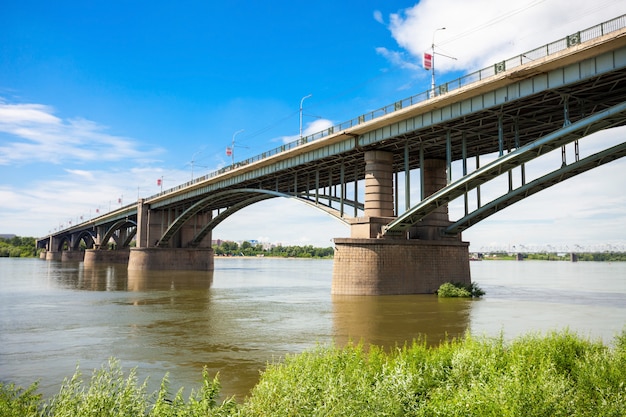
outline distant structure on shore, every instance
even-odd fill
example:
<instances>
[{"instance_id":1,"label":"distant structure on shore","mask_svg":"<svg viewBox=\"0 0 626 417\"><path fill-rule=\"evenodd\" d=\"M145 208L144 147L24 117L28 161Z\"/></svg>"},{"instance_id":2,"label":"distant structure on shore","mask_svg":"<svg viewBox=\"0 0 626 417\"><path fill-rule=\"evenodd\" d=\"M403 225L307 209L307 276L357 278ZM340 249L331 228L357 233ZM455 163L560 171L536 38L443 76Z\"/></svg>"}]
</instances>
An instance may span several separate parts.
<instances>
[{"instance_id":1,"label":"distant structure on shore","mask_svg":"<svg viewBox=\"0 0 626 417\"><path fill-rule=\"evenodd\" d=\"M14 234L0 234L0 239L13 239L11 238L18 237Z\"/></svg>"}]
</instances>

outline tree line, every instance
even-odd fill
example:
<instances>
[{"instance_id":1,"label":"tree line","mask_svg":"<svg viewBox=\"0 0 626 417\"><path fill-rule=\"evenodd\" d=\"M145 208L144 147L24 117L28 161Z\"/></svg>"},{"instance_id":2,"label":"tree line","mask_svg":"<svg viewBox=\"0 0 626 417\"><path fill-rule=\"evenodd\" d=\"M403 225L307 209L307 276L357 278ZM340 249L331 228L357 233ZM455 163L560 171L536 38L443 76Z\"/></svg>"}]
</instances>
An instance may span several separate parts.
<instances>
[{"instance_id":1,"label":"tree line","mask_svg":"<svg viewBox=\"0 0 626 417\"><path fill-rule=\"evenodd\" d=\"M36 244L36 239L33 237L22 237L16 236L9 238L0 238L0 257L34 257L37 255Z\"/></svg>"},{"instance_id":2,"label":"tree line","mask_svg":"<svg viewBox=\"0 0 626 417\"><path fill-rule=\"evenodd\" d=\"M311 258L332 258L334 254L334 250L332 247L318 248L311 245L301 246L285 246L279 245L265 250L261 244L253 245L249 242L245 241L241 245L236 242L226 241L218 245L213 246L216 256L257 256L280 257ZM16 236L9 238L0 238L0 257L36 257L38 253L36 246L36 238L32 237L22 237Z\"/></svg>"},{"instance_id":3,"label":"tree line","mask_svg":"<svg viewBox=\"0 0 626 417\"><path fill-rule=\"evenodd\" d=\"M332 258L334 254L334 250L332 247L318 248L311 245L301 246L287 246L277 245L265 250L261 244L252 245L249 241L242 242L240 246L237 242L225 241L218 245L213 245L215 256L258 256L281 257L310 258Z\"/></svg>"}]
</instances>

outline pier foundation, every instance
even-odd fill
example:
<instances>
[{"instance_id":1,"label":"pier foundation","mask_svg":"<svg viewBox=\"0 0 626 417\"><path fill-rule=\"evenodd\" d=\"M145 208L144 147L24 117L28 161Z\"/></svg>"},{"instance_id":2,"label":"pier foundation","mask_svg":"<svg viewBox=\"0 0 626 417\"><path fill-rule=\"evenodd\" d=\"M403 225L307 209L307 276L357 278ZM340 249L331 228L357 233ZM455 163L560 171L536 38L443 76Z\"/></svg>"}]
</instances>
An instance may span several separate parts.
<instances>
[{"instance_id":1,"label":"pier foundation","mask_svg":"<svg viewBox=\"0 0 626 417\"><path fill-rule=\"evenodd\" d=\"M382 233L382 227L395 218L393 192L393 154L381 151L370 151L365 153L365 192L364 217L355 219L351 224L351 238L334 238L335 248L333 270L332 295L363 295L432 294L445 282L471 283L469 259L469 242L462 242L460 235L449 236L441 231L450 224L447 206L441 206L427 216L417 225L410 228L405 232L399 232L388 235ZM439 160L425 160L422 169L425 196L429 195L446 186L446 162Z\"/></svg>"},{"instance_id":2,"label":"pier foundation","mask_svg":"<svg viewBox=\"0 0 626 417\"><path fill-rule=\"evenodd\" d=\"M212 248L131 248L128 263L128 270L183 270L212 271L214 268L214 253Z\"/></svg>"},{"instance_id":3,"label":"pier foundation","mask_svg":"<svg viewBox=\"0 0 626 417\"><path fill-rule=\"evenodd\" d=\"M127 247L126 249L111 250L93 249L89 249L85 250L84 265L88 267L90 266L112 264L126 264L129 260L130 251Z\"/></svg>"},{"instance_id":4,"label":"pier foundation","mask_svg":"<svg viewBox=\"0 0 626 417\"><path fill-rule=\"evenodd\" d=\"M457 241L436 241L336 238L333 268L332 294L341 295L385 295L408 294L432 294L445 282L471 283L469 260L469 243Z\"/></svg>"}]
</instances>

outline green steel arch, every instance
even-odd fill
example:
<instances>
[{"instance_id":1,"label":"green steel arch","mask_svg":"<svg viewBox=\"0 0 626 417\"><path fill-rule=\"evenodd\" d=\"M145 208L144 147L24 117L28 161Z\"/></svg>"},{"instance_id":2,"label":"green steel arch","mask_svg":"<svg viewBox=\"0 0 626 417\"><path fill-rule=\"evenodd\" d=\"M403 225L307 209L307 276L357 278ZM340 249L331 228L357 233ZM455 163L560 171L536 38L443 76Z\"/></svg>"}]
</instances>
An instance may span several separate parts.
<instances>
[{"instance_id":1,"label":"green steel arch","mask_svg":"<svg viewBox=\"0 0 626 417\"><path fill-rule=\"evenodd\" d=\"M136 234L137 230L136 226L137 226L136 222L128 219L122 219L112 224L108 229L101 241L101 247L106 245L109 240L113 237L117 243L121 247L127 247ZM114 233L125 227L129 228L134 226L133 230L123 242L117 242L117 238L115 238Z\"/></svg>"},{"instance_id":2,"label":"green steel arch","mask_svg":"<svg viewBox=\"0 0 626 417\"><path fill-rule=\"evenodd\" d=\"M213 194L195 203L181 214L168 228L161 237L156 246L161 247L166 247L172 237L188 220L214 202L225 196L236 194L252 194L252 197L248 198L229 207L206 224L196 235L189 244L190 247L198 246L208 233L228 217L242 209L258 202L277 197L290 198L308 205L322 211L349 225L349 220L339 211L329 206L307 198L305 195L296 195L292 193L284 193L271 190L243 188L241 189L229 190ZM357 203L352 201L343 201L346 205L355 204L362 206Z\"/></svg>"},{"instance_id":3,"label":"green steel arch","mask_svg":"<svg viewBox=\"0 0 626 417\"><path fill-rule=\"evenodd\" d=\"M452 183L426 198L383 228L383 234L397 234L405 232L438 208L512 169L590 134L622 124L626 116L626 101L573 123L567 124L560 129L497 159L496 160ZM478 209L447 228L446 232L453 233L463 230L509 205L550 186L597 166L624 156L626 142L586 158L574 164L566 165L515 190L511 190L505 195Z\"/></svg>"},{"instance_id":4,"label":"green steel arch","mask_svg":"<svg viewBox=\"0 0 626 417\"><path fill-rule=\"evenodd\" d=\"M76 237L72 246L72 250L79 250L81 240L84 241L87 248L91 248L94 246L95 240L94 235L93 237L92 231L88 230L82 230Z\"/></svg>"}]
</instances>

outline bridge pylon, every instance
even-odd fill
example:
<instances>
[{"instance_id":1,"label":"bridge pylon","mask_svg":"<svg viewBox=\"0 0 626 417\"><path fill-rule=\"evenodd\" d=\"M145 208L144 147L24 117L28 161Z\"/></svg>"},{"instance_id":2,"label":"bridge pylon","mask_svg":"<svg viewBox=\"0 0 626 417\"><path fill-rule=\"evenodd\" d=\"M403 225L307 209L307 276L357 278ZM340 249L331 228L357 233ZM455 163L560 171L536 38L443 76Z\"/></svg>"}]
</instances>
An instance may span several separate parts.
<instances>
[{"instance_id":1,"label":"bridge pylon","mask_svg":"<svg viewBox=\"0 0 626 417\"><path fill-rule=\"evenodd\" d=\"M452 237L440 232L451 224L448 217L447 205L440 207L419 224L400 234L387 233L383 236L382 227L395 219L393 204L393 156L390 152L370 151L365 153L365 196L364 217L355 219L351 226L351 238L334 238L335 250L333 270L332 295L380 295L434 293L444 282L470 283L469 242L462 242L460 233ZM445 160L425 160L421 171L424 178L424 194L429 195L444 187L447 181Z\"/></svg>"}]
</instances>

